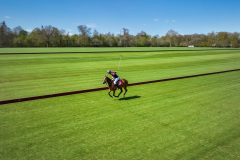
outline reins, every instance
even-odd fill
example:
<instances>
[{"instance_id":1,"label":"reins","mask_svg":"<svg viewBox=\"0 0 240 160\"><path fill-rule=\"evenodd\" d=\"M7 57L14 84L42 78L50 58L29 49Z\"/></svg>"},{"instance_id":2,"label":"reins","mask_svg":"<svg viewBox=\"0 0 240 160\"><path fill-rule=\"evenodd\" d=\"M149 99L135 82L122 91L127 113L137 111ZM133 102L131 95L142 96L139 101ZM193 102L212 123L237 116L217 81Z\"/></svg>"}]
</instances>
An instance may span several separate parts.
<instances>
[{"instance_id":1,"label":"reins","mask_svg":"<svg viewBox=\"0 0 240 160\"><path fill-rule=\"evenodd\" d=\"M104 83L109 87L111 86L108 84L111 84L111 79L107 77L106 78L107 83ZM109 82L109 80L110 80L110 81Z\"/></svg>"}]
</instances>

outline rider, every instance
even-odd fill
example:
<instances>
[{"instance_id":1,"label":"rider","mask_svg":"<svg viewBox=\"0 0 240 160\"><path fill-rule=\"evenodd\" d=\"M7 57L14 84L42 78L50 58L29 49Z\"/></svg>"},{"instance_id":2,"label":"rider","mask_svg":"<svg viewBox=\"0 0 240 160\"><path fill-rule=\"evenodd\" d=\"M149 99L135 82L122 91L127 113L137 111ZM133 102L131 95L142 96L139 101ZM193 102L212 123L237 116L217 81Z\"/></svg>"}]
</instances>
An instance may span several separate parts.
<instances>
[{"instance_id":1,"label":"rider","mask_svg":"<svg viewBox=\"0 0 240 160\"><path fill-rule=\"evenodd\" d=\"M107 72L107 73L112 75L114 78L115 79L114 84L117 88L118 90L118 87L117 83L119 79L118 75L116 73L119 71L115 72L111 72L109 69Z\"/></svg>"}]
</instances>

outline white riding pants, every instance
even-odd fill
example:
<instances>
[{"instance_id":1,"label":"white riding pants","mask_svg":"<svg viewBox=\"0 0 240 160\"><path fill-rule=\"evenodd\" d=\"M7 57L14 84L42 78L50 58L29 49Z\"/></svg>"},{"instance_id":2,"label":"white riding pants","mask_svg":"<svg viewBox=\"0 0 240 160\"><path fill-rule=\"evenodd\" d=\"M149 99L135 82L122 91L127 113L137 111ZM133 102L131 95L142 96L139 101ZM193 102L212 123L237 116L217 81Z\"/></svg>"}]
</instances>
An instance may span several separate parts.
<instances>
[{"instance_id":1,"label":"white riding pants","mask_svg":"<svg viewBox=\"0 0 240 160\"><path fill-rule=\"evenodd\" d=\"M119 77L115 79L114 84L116 85L119 79Z\"/></svg>"}]
</instances>

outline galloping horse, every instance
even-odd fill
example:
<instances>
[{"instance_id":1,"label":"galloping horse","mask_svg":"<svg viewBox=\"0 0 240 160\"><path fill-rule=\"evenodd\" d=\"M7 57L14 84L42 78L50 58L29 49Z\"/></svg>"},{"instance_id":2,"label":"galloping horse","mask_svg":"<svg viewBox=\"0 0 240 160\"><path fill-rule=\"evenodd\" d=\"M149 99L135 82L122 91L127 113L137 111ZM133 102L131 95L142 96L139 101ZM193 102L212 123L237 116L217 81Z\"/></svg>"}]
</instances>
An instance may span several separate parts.
<instances>
[{"instance_id":1,"label":"galloping horse","mask_svg":"<svg viewBox=\"0 0 240 160\"><path fill-rule=\"evenodd\" d=\"M106 76L105 75L103 82L103 84L107 83L108 85L109 91L108 93L111 98L113 98L110 94L111 91L113 91L113 96L115 97L119 97L120 93L121 94L123 90L121 89L124 88L125 90L125 92L123 96L124 98L127 91L128 81L124 79L119 79L118 82L118 87L121 91L118 95L118 96L115 96L115 92L117 88L116 87L114 84L114 81L109 78Z\"/></svg>"}]
</instances>

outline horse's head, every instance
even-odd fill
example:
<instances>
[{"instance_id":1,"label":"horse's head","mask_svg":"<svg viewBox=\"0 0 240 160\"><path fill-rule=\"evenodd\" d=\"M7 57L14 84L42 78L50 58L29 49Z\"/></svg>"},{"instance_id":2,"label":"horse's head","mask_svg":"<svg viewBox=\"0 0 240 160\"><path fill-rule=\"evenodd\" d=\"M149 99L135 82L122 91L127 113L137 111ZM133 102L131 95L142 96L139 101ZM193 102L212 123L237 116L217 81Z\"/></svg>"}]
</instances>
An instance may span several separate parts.
<instances>
[{"instance_id":1,"label":"horse's head","mask_svg":"<svg viewBox=\"0 0 240 160\"><path fill-rule=\"evenodd\" d=\"M103 82L104 85L107 81L107 76L105 76Z\"/></svg>"}]
</instances>

